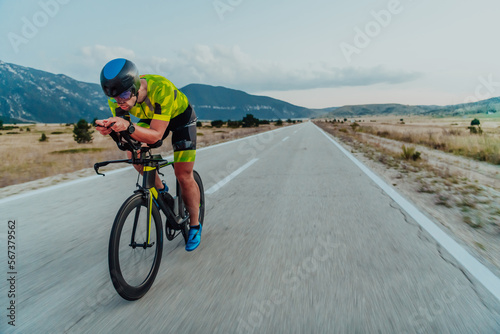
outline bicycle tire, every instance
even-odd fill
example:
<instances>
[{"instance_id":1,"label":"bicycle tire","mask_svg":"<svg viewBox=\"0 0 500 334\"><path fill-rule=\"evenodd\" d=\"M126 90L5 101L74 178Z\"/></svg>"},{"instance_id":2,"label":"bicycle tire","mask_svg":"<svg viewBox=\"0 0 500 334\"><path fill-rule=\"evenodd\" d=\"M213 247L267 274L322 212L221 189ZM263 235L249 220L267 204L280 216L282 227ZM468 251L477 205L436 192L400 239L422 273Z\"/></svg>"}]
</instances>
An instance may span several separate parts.
<instances>
[{"instance_id":1,"label":"bicycle tire","mask_svg":"<svg viewBox=\"0 0 500 334\"><path fill-rule=\"evenodd\" d=\"M200 202L199 219L198 219L201 225L203 226L204 222L205 204L205 200L203 183L199 174L197 171L193 171L193 175L196 182L200 191Z\"/></svg>"},{"instance_id":2,"label":"bicycle tire","mask_svg":"<svg viewBox=\"0 0 500 334\"><path fill-rule=\"evenodd\" d=\"M158 272L162 256L163 236L161 220L157 207L153 204L152 211L152 221L150 235L150 240L151 247L133 247L131 243L133 231L135 230L135 240L139 245L147 243L147 226L148 222L147 205L147 201L145 197L142 193L137 193L128 198L121 207L116 216L110 235L108 254L109 269L112 282L118 294L123 298L130 301L137 300L144 296L151 287L155 279ZM134 223L136 226L134 230Z\"/></svg>"}]
</instances>

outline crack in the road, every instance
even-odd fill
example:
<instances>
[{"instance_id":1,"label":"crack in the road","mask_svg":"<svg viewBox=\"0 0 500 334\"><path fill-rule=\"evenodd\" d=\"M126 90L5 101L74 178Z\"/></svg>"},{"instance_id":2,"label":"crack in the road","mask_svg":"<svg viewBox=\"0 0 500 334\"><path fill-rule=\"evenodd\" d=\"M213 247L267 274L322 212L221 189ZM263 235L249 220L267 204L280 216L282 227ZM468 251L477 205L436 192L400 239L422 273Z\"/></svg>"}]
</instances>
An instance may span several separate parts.
<instances>
[{"instance_id":1,"label":"crack in the road","mask_svg":"<svg viewBox=\"0 0 500 334\"><path fill-rule=\"evenodd\" d=\"M485 301L483 297L478 290L477 286L469 276L465 270L456 263L451 260L447 259L443 254L442 250L442 246L436 241L428 237L424 231L421 225L413 223L409 220L407 214L399 206L395 206L393 200L389 204L392 208L400 212L403 217L405 222L410 225L418 227L418 236L420 240L426 241L435 246L438 253L442 260L449 264L460 271L470 284L472 289L481 303L489 312L499 314L489 306ZM500 320L496 322L500 324ZM387 196L387 194L383 193Z\"/></svg>"},{"instance_id":2,"label":"crack in the road","mask_svg":"<svg viewBox=\"0 0 500 334\"><path fill-rule=\"evenodd\" d=\"M473 291L474 291L478 298L485 308L489 310L490 311L492 311L490 307L486 304L483 298L479 292L476 285L469 276L465 270L456 263L446 258L445 257L442 252L442 246L436 243L436 247L438 252L440 256L444 261L460 271L463 275L469 282Z\"/></svg>"},{"instance_id":3,"label":"crack in the road","mask_svg":"<svg viewBox=\"0 0 500 334\"><path fill-rule=\"evenodd\" d=\"M87 316L85 315L84 315L78 319L72 326L66 329L65 329L64 333L70 333L70 330L75 326L83 319Z\"/></svg>"}]
</instances>

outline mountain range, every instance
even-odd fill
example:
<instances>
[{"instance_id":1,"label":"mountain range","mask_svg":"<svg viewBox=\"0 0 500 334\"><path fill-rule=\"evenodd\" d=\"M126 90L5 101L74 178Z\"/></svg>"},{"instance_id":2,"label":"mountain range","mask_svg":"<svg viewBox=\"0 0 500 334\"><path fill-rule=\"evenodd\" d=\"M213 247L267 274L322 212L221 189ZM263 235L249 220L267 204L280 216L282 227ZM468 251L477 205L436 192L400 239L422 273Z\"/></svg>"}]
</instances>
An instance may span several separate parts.
<instances>
[{"instance_id":1,"label":"mountain range","mask_svg":"<svg viewBox=\"0 0 500 334\"><path fill-rule=\"evenodd\" d=\"M106 98L101 89L100 85L78 81L62 74L56 74L0 61L0 118L4 123L29 122L54 123L74 123L83 118L89 121L110 116ZM421 105L413 106L398 104L379 104L357 105L316 109L309 109L268 97L252 95L242 91L223 87L217 87L200 84L191 84L179 89L185 93L195 109L199 120L240 120L247 114L251 114L260 119L289 119L323 117L334 118L379 115L461 115L482 112L497 112L500 108L500 96L474 103L445 106L431 106Z\"/></svg>"},{"instance_id":2,"label":"mountain range","mask_svg":"<svg viewBox=\"0 0 500 334\"><path fill-rule=\"evenodd\" d=\"M416 105L416 106L397 104L378 104L356 105L350 105L330 110L322 115L322 117L330 118L343 117L357 117L375 115L421 115L444 116L460 116L469 114L484 113L496 113L500 108L500 98L497 97L473 103L467 103L455 105L442 106L430 105Z\"/></svg>"},{"instance_id":3,"label":"mountain range","mask_svg":"<svg viewBox=\"0 0 500 334\"><path fill-rule=\"evenodd\" d=\"M61 74L55 74L0 61L0 117L4 123L21 122L66 123L73 123L84 117L88 122L95 118L104 118L110 116L110 112L105 95L98 84L81 82ZM185 93L196 111L199 120L240 120L247 114L251 114L260 119L270 119L307 118L319 114L306 108L293 105L289 103L268 97L251 95L242 91L221 87L198 84L191 84L179 89Z\"/></svg>"}]
</instances>

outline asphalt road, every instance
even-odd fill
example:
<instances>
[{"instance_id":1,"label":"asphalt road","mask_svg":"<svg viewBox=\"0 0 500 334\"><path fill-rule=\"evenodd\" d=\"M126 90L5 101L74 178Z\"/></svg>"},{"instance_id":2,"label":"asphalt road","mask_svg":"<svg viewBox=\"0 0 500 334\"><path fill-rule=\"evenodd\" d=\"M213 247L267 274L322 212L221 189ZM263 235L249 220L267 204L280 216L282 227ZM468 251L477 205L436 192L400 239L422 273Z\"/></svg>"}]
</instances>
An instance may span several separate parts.
<instances>
[{"instance_id":1,"label":"asphalt road","mask_svg":"<svg viewBox=\"0 0 500 334\"><path fill-rule=\"evenodd\" d=\"M186 252L180 237L169 243L165 238L162 263L154 285L145 297L135 302L124 301L115 291L108 275L107 252L109 233L116 212L135 187L136 172L130 169L101 177L97 176L0 203L1 229L0 265L5 275L0 292L0 333L241 333L500 333L500 302L451 256L392 199L348 158L312 123L305 123L199 151L195 168L201 173L207 191L205 226L200 247L192 253ZM9 220L15 221L15 298L9 298L7 238ZM15 327L8 325L10 301L15 300ZM167 183L173 185L172 176L167 176Z\"/></svg>"}]
</instances>

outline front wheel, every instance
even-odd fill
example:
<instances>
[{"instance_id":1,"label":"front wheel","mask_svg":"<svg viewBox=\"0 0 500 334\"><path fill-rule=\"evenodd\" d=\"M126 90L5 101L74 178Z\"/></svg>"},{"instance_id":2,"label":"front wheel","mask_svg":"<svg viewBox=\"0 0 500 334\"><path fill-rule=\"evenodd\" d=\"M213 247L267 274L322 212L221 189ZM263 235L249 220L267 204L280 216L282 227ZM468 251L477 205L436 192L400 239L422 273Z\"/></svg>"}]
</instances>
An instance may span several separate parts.
<instances>
[{"instance_id":1,"label":"front wheel","mask_svg":"<svg viewBox=\"0 0 500 334\"><path fill-rule=\"evenodd\" d=\"M157 274L161 262L163 240L162 235L162 227L160 215L154 204L151 209L151 223L149 224L148 204L144 194L138 193L128 198L118 212L114 222L110 237L108 255L110 273L112 282L119 295L127 300L136 300L144 296L151 286Z\"/></svg>"}]
</instances>

